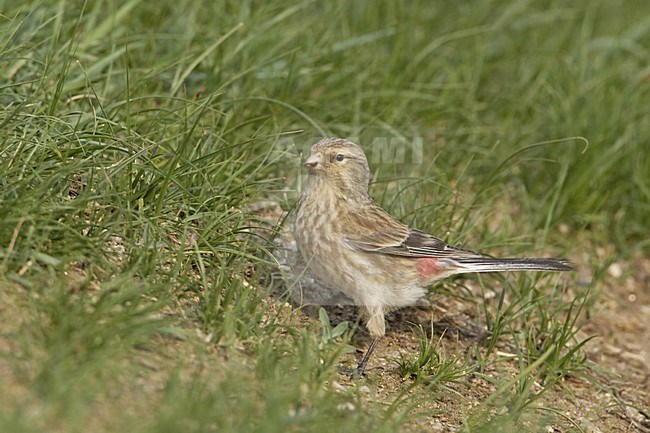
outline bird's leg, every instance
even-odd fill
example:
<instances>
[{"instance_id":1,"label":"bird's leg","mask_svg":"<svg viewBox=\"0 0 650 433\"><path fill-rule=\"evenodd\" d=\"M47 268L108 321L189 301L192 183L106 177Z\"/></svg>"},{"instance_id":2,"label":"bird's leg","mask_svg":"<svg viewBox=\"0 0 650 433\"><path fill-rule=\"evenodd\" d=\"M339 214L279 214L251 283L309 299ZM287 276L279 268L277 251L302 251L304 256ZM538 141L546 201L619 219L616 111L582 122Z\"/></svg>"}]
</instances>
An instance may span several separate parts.
<instances>
[{"instance_id":1,"label":"bird's leg","mask_svg":"<svg viewBox=\"0 0 650 433\"><path fill-rule=\"evenodd\" d=\"M359 376L363 376L368 362L376 346L380 339L380 337L378 337L373 339L369 347L363 357L363 358L357 367L357 372Z\"/></svg>"}]
</instances>

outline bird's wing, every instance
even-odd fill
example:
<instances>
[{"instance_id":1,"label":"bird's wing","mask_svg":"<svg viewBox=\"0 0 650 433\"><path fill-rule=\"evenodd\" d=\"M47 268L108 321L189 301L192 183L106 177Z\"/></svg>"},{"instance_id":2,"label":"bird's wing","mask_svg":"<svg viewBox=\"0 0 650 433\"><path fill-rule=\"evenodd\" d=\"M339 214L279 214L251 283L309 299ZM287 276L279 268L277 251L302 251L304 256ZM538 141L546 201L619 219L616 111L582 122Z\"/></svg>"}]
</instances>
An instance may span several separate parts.
<instances>
[{"instance_id":1,"label":"bird's wing","mask_svg":"<svg viewBox=\"0 0 650 433\"><path fill-rule=\"evenodd\" d=\"M485 257L473 251L451 246L431 235L416 229L412 229L396 220L375 203L371 205L349 217L349 223L345 228L347 235L345 240L352 247L363 251L381 253L392 255L417 258L432 257L438 258L451 257Z\"/></svg>"},{"instance_id":2,"label":"bird's wing","mask_svg":"<svg viewBox=\"0 0 650 433\"><path fill-rule=\"evenodd\" d=\"M361 206L360 209L347 215L343 227L346 242L351 246L357 249L370 252L375 251L379 251L384 248L401 244L409 235L410 229L406 226L395 219L378 205L374 201L370 201L367 206Z\"/></svg>"},{"instance_id":3,"label":"bird's wing","mask_svg":"<svg viewBox=\"0 0 650 433\"><path fill-rule=\"evenodd\" d=\"M381 253L411 257L418 257L422 258L429 257L440 258L451 257L456 258L483 257L482 255L473 251L452 246L437 238L429 234L416 229L411 229L408 237L400 244L382 249Z\"/></svg>"}]
</instances>

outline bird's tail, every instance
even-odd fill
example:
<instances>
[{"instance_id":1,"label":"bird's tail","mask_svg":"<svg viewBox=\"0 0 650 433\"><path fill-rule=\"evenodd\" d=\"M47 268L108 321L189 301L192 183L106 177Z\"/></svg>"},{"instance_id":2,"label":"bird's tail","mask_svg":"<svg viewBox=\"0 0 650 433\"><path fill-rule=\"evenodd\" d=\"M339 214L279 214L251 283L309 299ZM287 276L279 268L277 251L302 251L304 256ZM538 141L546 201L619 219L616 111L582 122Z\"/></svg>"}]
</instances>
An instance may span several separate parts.
<instances>
[{"instance_id":1,"label":"bird's tail","mask_svg":"<svg viewBox=\"0 0 650 433\"><path fill-rule=\"evenodd\" d=\"M491 272L540 270L541 271L568 271L573 269L570 263L567 259L548 258L495 258L483 257L471 258L460 258L456 259L457 264L464 268L466 272Z\"/></svg>"}]
</instances>

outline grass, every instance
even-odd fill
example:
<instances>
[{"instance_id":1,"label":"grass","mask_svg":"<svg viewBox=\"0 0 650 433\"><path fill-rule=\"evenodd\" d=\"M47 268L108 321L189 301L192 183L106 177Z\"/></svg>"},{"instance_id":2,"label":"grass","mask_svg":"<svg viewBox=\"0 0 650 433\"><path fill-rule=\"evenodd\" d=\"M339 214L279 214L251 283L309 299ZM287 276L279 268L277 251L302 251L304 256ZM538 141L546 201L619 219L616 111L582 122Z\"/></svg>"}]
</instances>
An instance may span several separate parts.
<instances>
[{"instance_id":1,"label":"grass","mask_svg":"<svg viewBox=\"0 0 650 433\"><path fill-rule=\"evenodd\" d=\"M0 387L0 431L80 431L398 431L415 425L419 411L441 396L430 388L476 368L498 388L476 412L464 415L466 431L515 428L548 420L575 432L580 430L549 406L538 407L531 385L540 378L545 391L590 368L581 351L586 338L576 336L601 294L605 269L615 261L649 253L650 207L650 119L647 115L650 31L647 2L576 1L569 6L561 2L413 2L406 8L398 2L170 2L27 2L5 4L0 19ZM275 272L273 228L254 208L269 198L290 211L300 185L300 156L317 137L325 135L356 137L368 150L374 177L371 193L400 220L478 250L515 255L531 252L581 257L594 270L586 289L578 273L563 280L539 276L469 281L480 286L485 300L479 302L454 279L437 289L474 304L490 334L474 346L471 359L455 353L443 361L439 338L420 335L421 349L401 360L403 375L419 378L388 398L371 398L361 384L337 387L339 363L350 362L350 330L341 324L331 328L326 315L317 324L289 306L267 276ZM508 377L497 347L509 346L518 367ZM613 253L604 264L596 259L595 245L613 245ZM401 163L375 152L406 149ZM495 298L487 295L494 283L503 285Z\"/></svg>"},{"instance_id":2,"label":"grass","mask_svg":"<svg viewBox=\"0 0 650 433\"><path fill-rule=\"evenodd\" d=\"M423 383L428 385L429 389L435 386L442 386L446 382L450 382L457 381L461 378L473 370L462 364L458 358L453 356L447 357L442 341L443 335L434 343L428 336L422 327L415 328L419 338L419 349L417 355L412 358L400 353L400 358L397 363L397 370L402 377L409 377L418 379Z\"/></svg>"}]
</instances>

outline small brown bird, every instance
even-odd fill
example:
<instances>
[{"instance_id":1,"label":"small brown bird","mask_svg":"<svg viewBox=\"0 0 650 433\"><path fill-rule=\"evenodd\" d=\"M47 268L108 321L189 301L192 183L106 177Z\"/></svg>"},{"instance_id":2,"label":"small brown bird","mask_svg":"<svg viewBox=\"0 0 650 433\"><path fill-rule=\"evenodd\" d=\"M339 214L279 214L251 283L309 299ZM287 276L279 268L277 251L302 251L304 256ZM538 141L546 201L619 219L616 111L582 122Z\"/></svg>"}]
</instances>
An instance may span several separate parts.
<instances>
[{"instance_id":1,"label":"small brown bird","mask_svg":"<svg viewBox=\"0 0 650 433\"><path fill-rule=\"evenodd\" d=\"M443 278L462 273L534 270L565 271L573 269L567 260L551 258L491 258L472 251L451 246L431 235L402 224L380 207L368 194L370 172L366 156L360 147L348 140L336 138L324 138L311 147L311 154L304 164L309 170L309 181L299 200L294 227L294 233L298 248L312 275L323 283L350 296L361 309L368 329L373 340L356 370L362 375L368 361L379 340L385 333L384 313L413 304L425 294L426 287Z\"/></svg>"}]
</instances>

